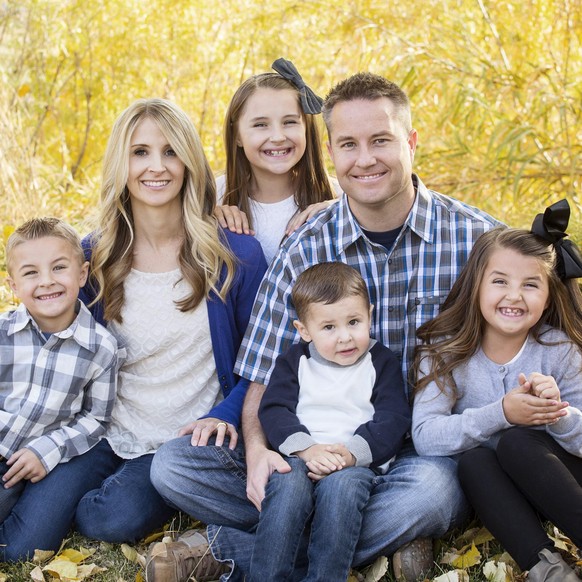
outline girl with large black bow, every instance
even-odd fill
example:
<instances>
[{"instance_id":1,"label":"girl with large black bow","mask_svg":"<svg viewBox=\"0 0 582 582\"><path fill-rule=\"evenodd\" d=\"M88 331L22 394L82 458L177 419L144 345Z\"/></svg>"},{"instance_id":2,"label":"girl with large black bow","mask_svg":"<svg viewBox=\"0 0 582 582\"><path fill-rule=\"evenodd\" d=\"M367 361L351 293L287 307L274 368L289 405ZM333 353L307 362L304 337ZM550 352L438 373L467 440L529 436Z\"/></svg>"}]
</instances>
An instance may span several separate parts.
<instances>
[{"instance_id":1,"label":"girl with large black bow","mask_svg":"<svg viewBox=\"0 0 582 582\"><path fill-rule=\"evenodd\" d=\"M582 277L582 257L574 243L565 240L570 208L563 200L536 217L532 231L496 228L480 236L465 267L437 317L419 328L417 336L423 343L417 348L417 375L412 428L414 442L419 455L458 456L461 485L483 523L511 554L522 570L529 570L528 581L574 582L579 579L570 566L563 560L542 525L548 519L582 548L582 294L575 278Z\"/></svg>"}]
</instances>

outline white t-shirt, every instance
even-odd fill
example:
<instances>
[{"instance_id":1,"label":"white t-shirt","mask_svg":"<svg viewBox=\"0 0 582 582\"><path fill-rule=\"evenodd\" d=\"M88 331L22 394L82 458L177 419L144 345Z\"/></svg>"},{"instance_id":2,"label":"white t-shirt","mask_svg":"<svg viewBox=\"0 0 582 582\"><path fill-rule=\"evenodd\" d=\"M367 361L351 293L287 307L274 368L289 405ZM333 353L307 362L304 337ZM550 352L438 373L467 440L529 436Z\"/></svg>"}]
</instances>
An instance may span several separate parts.
<instances>
[{"instance_id":1,"label":"white t-shirt","mask_svg":"<svg viewBox=\"0 0 582 582\"><path fill-rule=\"evenodd\" d=\"M278 202L270 203L258 202L250 198L251 218L256 239L260 242L268 264L270 264L276 254L285 234L287 224L297 211L298 207L293 196L291 196ZM218 204L222 204L226 186L226 178L224 174L216 177ZM335 179L330 179L332 186L339 195L341 190Z\"/></svg>"},{"instance_id":2,"label":"white t-shirt","mask_svg":"<svg viewBox=\"0 0 582 582\"><path fill-rule=\"evenodd\" d=\"M207 413L222 397L215 367L206 302L202 301L194 311L181 312L173 302L184 298L190 291L189 285L182 279L180 269L165 273L145 273L132 269L124 282L125 304L121 312L123 323L110 322L108 328L127 349L127 359L120 370L118 392L106 438L117 456L128 459L155 452L161 444L177 436L179 429Z\"/></svg>"}]
</instances>

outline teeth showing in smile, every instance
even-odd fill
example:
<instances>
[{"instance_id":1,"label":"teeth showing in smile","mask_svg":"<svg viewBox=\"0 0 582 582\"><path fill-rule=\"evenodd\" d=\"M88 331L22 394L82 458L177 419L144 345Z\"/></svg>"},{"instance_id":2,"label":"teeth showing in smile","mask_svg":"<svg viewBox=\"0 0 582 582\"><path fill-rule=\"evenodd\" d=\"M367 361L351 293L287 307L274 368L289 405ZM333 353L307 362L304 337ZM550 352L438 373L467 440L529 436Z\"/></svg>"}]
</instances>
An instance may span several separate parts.
<instances>
[{"instance_id":1,"label":"teeth showing in smile","mask_svg":"<svg viewBox=\"0 0 582 582\"><path fill-rule=\"evenodd\" d=\"M523 314L523 310L521 309L504 307L506 308L500 308L500 312L504 315L509 316L519 316Z\"/></svg>"},{"instance_id":2,"label":"teeth showing in smile","mask_svg":"<svg viewBox=\"0 0 582 582\"><path fill-rule=\"evenodd\" d=\"M360 175L355 177L359 180L365 181L375 179L383 175L382 173L376 173L378 174L364 175Z\"/></svg>"},{"instance_id":3,"label":"teeth showing in smile","mask_svg":"<svg viewBox=\"0 0 582 582\"><path fill-rule=\"evenodd\" d=\"M159 187L163 187L169 184L169 180L165 180L163 181L144 181L143 184L147 187L155 188Z\"/></svg>"},{"instance_id":4,"label":"teeth showing in smile","mask_svg":"<svg viewBox=\"0 0 582 582\"><path fill-rule=\"evenodd\" d=\"M286 155L290 153L291 149L292 148L287 148L283 150L264 150L264 153L269 156L274 157L281 157Z\"/></svg>"},{"instance_id":5,"label":"teeth showing in smile","mask_svg":"<svg viewBox=\"0 0 582 582\"><path fill-rule=\"evenodd\" d=\"M37 300L41 300L41 301L53 299L58 297L62 294L59 292L55 293L54 293L47 295L42 295L37 297Z\"/></svg>"}]
</instances>

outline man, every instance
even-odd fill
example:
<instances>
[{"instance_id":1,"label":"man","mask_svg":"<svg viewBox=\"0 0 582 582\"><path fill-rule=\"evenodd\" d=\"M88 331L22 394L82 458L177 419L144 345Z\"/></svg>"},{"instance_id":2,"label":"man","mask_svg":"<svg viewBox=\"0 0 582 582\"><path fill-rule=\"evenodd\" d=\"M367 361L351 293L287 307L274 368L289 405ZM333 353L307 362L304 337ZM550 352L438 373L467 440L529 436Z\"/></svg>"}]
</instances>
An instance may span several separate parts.
<instances>
[{"instance_id":1,"label":"man","mask_svg":"<svg viewBox=\"0 0 582 582\"><path fill-rule=\"evenodd\" d=\"M357 269L367 282L374 308L371 335L401 357L403 376L407 380L416 340L416 327L436 315L479 235L498 223L491 216L427 189L412 170L418 135L412 127L408 97L397 85L371 73L359 73L336 85L325 100L323 113L329 136L328 148L345 196L295 233L281 248L259 289L251 319L234 371L251 381L243 413L243 431L246 459L221 447L187 447L188 441L171 441L155 456L152 480L166 500L206 523L223 524L208 529L216 559L235 561L235 574L247 572L252 550L252 533L270 473L290 471L286 462L267 446L257 418L258 406L278 354L299 338L292 324L295 314L289 295L296 277L309 266L326 261L342 261ZM456 477L456 463L450 458L419 457L408 441L386 474L376 477L369 503L364 512L362 529L354 560L355 567L373 561L378 555L392 555L398 550L393 561L397 577L413 580L432 565L431 537L438 537L465 518L467 506ZM246 492L242 491L246 469Z\"/></svg>"}]
</instances>

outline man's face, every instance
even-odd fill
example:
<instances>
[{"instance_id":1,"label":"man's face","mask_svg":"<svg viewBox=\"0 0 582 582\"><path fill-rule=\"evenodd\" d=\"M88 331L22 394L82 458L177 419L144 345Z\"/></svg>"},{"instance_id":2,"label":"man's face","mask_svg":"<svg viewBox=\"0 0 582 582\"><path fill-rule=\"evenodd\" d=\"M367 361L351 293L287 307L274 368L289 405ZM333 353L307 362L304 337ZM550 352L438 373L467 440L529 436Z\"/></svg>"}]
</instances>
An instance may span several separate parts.
<instances>
[{"instance_id":1,"label":"man's face","mask_svg":"<svg viewBox=\"0 0 582 582\"><path fill-rule=\"evenodd\" d=\"M340 102L332 109L329 121L330 141L328 145L330 155L334 163L338 180L344 191L348 195L352 212L365 228L365 217L372 212L385 211L388 206L397 204L399 212L408 213L414 200L414 189L411 176L417 137L416 130L407 131L401 113L387 97L373 100L357 100Z\"/></svg>"}]
</instances>

